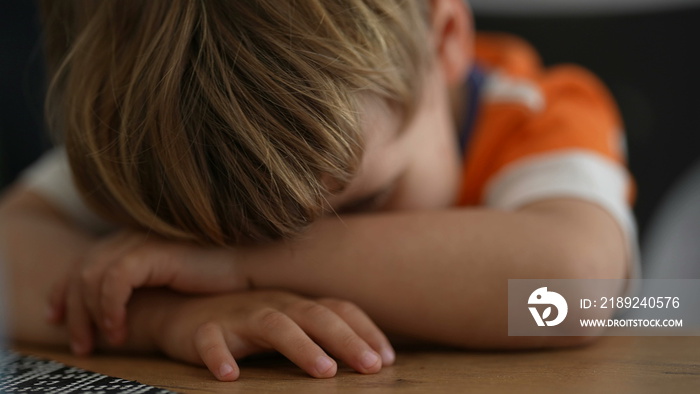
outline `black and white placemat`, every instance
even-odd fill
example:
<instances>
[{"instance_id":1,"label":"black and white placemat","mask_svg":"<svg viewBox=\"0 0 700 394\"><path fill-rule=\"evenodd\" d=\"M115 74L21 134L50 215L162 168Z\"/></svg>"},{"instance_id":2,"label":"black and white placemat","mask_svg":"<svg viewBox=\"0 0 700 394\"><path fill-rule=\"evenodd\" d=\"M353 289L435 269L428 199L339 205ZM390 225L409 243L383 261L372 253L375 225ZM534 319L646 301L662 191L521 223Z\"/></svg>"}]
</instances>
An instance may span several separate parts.
<instances>
[{"instance_id":1,"label":"black and white placemat","mask_svg":"<svg viewBox=\"0 0 700 394\"><path fill-rule=\"evenodd\" d=\"M135 394L147 393L152 394L169 394L173 392L136 382L100 374L78 368L68 366L59 362L28 356L0 348L0 393L75 393L110 394L114 393Z\"/></svg>"}]
</instances>

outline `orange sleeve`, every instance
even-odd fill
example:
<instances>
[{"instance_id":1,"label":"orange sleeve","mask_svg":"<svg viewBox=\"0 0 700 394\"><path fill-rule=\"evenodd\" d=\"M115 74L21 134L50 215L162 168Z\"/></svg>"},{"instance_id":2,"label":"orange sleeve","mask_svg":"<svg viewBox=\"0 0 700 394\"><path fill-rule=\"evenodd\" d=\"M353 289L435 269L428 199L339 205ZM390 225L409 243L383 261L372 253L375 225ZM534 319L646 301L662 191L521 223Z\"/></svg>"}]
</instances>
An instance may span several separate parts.
<instances>
[{"instance_id":1,"label":"orange sleeve","mask_svg":"<svg viewBox=\"0 0 700 394\"><path fill-rule=\"evenodd\" d=\"M596 77L582 68L571 65L558 66L545 71L541 67L533 49L521 40L500 35L490 36L477 38L477 59L487 70L487 78L473 134L465 156L463 182L459 201L460 205L476 205L482 202L485 189L489 180L506 166L523 158L545 153L571 149L578 149L594 152L618 163L624 163L622 124L611 95ZM519 99L517 94L508 94L508 89L524 91L540 97L542 105L536 108ZM505 80L497 90L493 88L498 78ZM490 95L489 90L497 92Z\"/></svg>"},{"instance_id":2,"label":"orange sleeve","mask_svg":"<svg viewBox=\"0 0 700 394\"><path fill-rule=\"evenodd\" d=\"M524 40L510 34L493 32L491 33L479 33L476 38L474 46L474 51L475 57L481 65L488 69L493 69L497 68L514 77L527 78L532 78L539 74L541 70L541 61L539 56L535 49L528 43Z\"/></svg>"}]
</instances>

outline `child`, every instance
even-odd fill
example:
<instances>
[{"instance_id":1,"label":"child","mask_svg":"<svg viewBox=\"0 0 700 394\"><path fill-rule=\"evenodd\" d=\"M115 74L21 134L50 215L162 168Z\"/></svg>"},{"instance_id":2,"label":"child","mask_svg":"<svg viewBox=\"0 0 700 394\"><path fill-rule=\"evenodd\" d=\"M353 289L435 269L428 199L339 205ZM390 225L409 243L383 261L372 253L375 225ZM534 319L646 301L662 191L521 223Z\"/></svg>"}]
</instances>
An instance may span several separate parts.
<instances>
[{"instance_id":1,"label":"child","mask_svg":"<svg viewBox=\"0 0 700 394\"><path fill-rule=\"evenodd\" d=\"M50 68L54 73L48 108L54 129L61 130L66 145L35 166L5 198L0 209L2 246L14 278L13 335L20 339L49 342L70 341L74 353L89 354L98 340L140 351L158 349L178 359L205 364L219 380L235 380L239 373L234 359L265 350L279 350L314 377L334 376L337 367L323 349L365 374L392 363L395 355L383 332L466 348L526 348L580 344L588 338L556 337L508 337L506 287L508 278L621 278L635 275L634 228L628 204L630 181L623 164L621 124L609 94L592 75L572 65L543 70L531 48L513 37L494 34L475 37L463 0L327 0L230 2L214 0L198 2L84 1L44 3ZM40 324L37 311L51 288L50 320L66 323L67 329ZM42 290L37 295L18 284L31 281Z\"/></svg>"}]
</instances>

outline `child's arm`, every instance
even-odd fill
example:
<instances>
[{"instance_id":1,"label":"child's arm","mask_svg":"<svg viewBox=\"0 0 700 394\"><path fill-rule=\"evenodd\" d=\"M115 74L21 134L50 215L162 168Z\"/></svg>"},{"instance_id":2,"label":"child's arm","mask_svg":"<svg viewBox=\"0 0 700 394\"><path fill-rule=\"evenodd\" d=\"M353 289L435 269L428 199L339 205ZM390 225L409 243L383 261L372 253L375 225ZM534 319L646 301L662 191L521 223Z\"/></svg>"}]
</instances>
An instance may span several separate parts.
<instances>
[{"instance_id":1,"label":"child's arm","mask_svg":"<svg viewBox=\"0 0 700 394\"><path fill-rule=\"evenodd\" d=\"M161 265L159 259L143 258L150 253L137 253L88 272L93 279L82 284L88 299L103 300L90 310L93 316L112 315L119 324L131 289L146 285L164 285L185 289L173 279L177 273L190 272L183 277L183 283L201 281L208 276L207 265L215 269L223 263L234 267L224 271L218 280L231 283L231 290L247 284L261 288L282 288L308 295L337 297L354 301L387 331L427 340L468 347L504 348L560 345L578 343L581 338L507 337L507 280L514 278L620 278L626 276L625 242L617 224L607 212L593 204L574 199L555 199L531 204L513 212L494 211L483 209L461 209L348 216L321 220L298 240L257 247L244 247L215 251L194 247L186 254L197 257L177 259L184 254L170 255L170 264ZM84 308L81 300L69 304L69 309ZM137 268L129 262L135 258L143 263ZM172 248L164 244L164 252Z\"/></svg>"},{"instance_id":2,"label":"child's arm","mask_svg":"<svg viewBox=\"0 0 700 394\"><path fill-rule=\"evenodd\" d=\"M8 279L2 285L9 290L10 310L18 314L10 316L12 337L21 341L42 339L48 342L65 342L64 332L46 324L46 319L55 321L63 319L62 308L48 308L47 299L62 299L65 293L80 298L74 303L77 307L67 308L65 318L71 322L68 331L72 349L79 354L89 353L94 345L94 335L92 322L82 306L85 300L93 300L97 298L82 297L77 286L65 287L76 274L82 274L79 268L95 259L96 254L110 239L100 239L78 226L42 196L19 184L5 192L0 202L0 269L6 270ZM129 240L122 237L110 252L118 252L128 245ZM216 278L214 267L212 263L205 272L204 279ZM207 285L210 292L218 290L216 281L209 281ZM202 282L187 283L193 288ZM198 255L208 256L199 250ZM177 276L172 276L172 280L177 280Z\"/></svg>"},{"instance_id":3,"label":"child's arm","mask_svg":"<svg viewBox=\"0 0 700 394\"><path fill-rule=\"evenodd\" d=\"M508 278L535 278L620 277L625 275L624 241L617 224L607 212L590 203L572 199L536 202L515 212L460 209L442 211L404 212L326 218L317 223L298 241L251 248L236 248L211 254L193 248L192 253L201 256L189 259L205 277L211 272L202 266L223 262L235 266L224 280L232 285L250 282L257 287L279 287L310 295L333 296L351 300L364 309L385 329L429 340L465 346L500 347L540 346L576 342L573 338L509 338L506 334L506 287ZM113 271L122 275L109 275L122 298L108 311L125 306L132 288L144 285L170 285L177 288L177 281L162 280L157 271L120 269L121 264L129 265L129 258L113 262ZM48 258L69 258L76 255L69 242L44 251ZM77 338L90 321L73 317L69 323ZM93 287L91 295L83 298L93 300L101 294ZM54 276L56 283L61 280L65 268ZM158 267L157 261L144 261L148 267ZM101 324L100 314L92 312L96 323ZM72 310L84 308L82 300L76 300L79 305ZM169 277L173 270L159 272ZM188 279L201 280L195 274ZM80 339L88 343L91 337ZM170 269L179 265L167 264Z\"/></svg>"},{"instance_id":4,"label":"child's arm","mask_svg":"<svg viewBox=\"0 0 700 394\"><path fill-rule=\"evenodd\" d=\"M50 290L55 283L63 280L74 266L81 258L85 250L95 241L93 236L76 227L39 195L19 185L5 191L0 203L0 269L4 270L3 296L10 312L8 319L11 338L20 341L27 341L53 343L66 343L65 330L46 324L45 319L48 309L46 303Z\"/></svg>"},{"instance_id":5,"label":"child's arm","mask_svg":"<svg viewBox=\"0 0 700 394\"><path fill-rule=\"evenodd\" d=\"M235 380L238 375L235 359L263 351L278 350L314 377L329 377L335 374L336 366L319 346L362 373L372 373L393 362L393 351L385 337L360 309L347 302L329 299L311 300L280 291L250 292L214 297L189 297L165 291L138 292L129 303L129 340L126 346L133 351L143 353L158 349L180 360L206 365L220 380ZM17 341L52 344L64 344L69 336L66 328L45 324L44 315L48 293L54 282L72 270L74 265L96 240L70 224L40 196L21 187L15 187L4 196L0 205L0 267L7 275L2 297L9 308L9 337ZM326 368L318 368L317 362L323 362Z\"/></svg>"},{"instance_id":6,"label":"child's arm","mask_svg":"<svg viewBox=\"0 0 700 394\"><path fill-rule=\"evenodd\" d=\"M255 286L288 289L306 294L342 297L358 304L386 331L460 346L490 348L545 346L580 342L581 338L507 337L507 280L515 278L621 278L626 276L626 244L618 225L607 212L593 204L574 199L558 199L534 203L514 212L501 212L482 209L455 209L438 212L431 211L352 216L321 221L300 241L266 248L244 249L231 260L240 262Z\"/></svg>"},{"instance_id":7,"label":"child's arm","mask_svg":"<svg viewBox=\"0 0 700 394\"><path fill-rule=\"evenodd\" d=\"M226 249L200 247L190 243L166 240L154 234L132 230L123 230L112 233L97 240L85 250L79 264L71 268L65 279L55 282L50 301L50 321L58 324L66 322L73 341L81 343L79 354L90 353L92 327L97 327L110 343L116 346L126 342L126 320L127 304L134 290L143 287L165 287L185 293L196 294L219 294L248 288L248 284L244 282L244 275L235 272L237 265L231 263L229 253Z\"/></svg>"}]
</instances>

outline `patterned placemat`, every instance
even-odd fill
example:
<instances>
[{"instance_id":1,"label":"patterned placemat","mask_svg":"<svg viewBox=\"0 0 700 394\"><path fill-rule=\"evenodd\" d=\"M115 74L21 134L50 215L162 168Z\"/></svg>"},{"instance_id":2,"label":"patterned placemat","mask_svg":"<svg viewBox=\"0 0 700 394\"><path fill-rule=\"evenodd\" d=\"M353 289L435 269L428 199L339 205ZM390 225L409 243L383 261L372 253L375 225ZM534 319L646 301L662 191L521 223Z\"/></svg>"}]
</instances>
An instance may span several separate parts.
<instances>
[{"instance_id":1,"label":"patterned placemat","mask_svg":"<svg viewBox=\"0 0 700 394\"><path fill-rule=\"evenodd\" d=\"M84 393L101 394L124 393L134 394L138 393L159 394L168 394L173 392L136 382L100 374L82 369L68 366L58 362L21 354L7 350L0 349L0 393Z\"/></svg>"}]
</instances>

